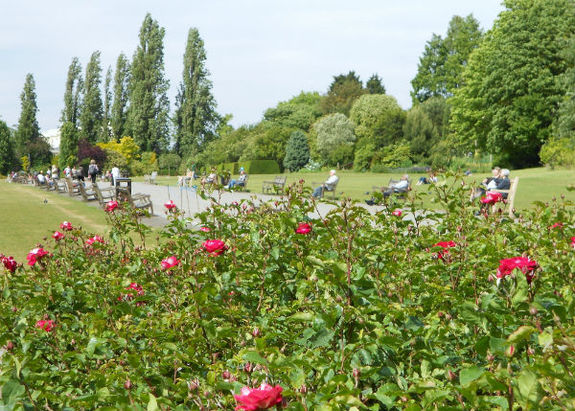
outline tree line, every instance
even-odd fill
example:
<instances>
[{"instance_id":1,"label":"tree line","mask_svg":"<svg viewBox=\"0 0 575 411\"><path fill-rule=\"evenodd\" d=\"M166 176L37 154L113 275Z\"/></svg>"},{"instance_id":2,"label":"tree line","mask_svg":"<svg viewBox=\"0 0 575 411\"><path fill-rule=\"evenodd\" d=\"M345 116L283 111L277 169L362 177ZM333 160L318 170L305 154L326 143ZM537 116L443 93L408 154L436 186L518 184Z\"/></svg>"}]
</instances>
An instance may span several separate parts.
<instances>
[{"instance_id":1,"label":"tree line","mask_svg":"<svg viewBox=\"0 0 575 411\"><path fill-rule=\"evenodd\" d=\"M412 108L403 110L394 97L387 94L382 79L375 73L365 82L353 71L336 75L325 93L305 91L268 109L258 123L234 128L230 125L231 115L218 114L206 63L205 47L197 29L189 30L183 62L183 73L172 113L167 95L169 84L164 74L163 49L164 29L148 13L140 29L138 45L130 61L123 53L118 57L114 71L108 67L103 83L99 50L93 53L84 73L78 59L74 58L68 70L61 121L60 166L76 162L85 150L79 148L97 144L108 154L123 141L130 147L129 136L139 151L134 158L156 161L157 156L171 155L171 164L182 168L248 160L271 159L289 170L337 166L376 171L391 167L418 165L449 167L464 155L490 153L499 164L518 168L546 164L575 165L575 0L505 0L505 8L488 31L484 32L473 15L451 18L445 36L433 34L420 57L417 73L412 81ZM14 159L27 154L33 165L49 161L49 153L40 135L35 115L37 109L33 75L28 74L22 95L22 110L17 129L13 132L0 124L0 172L15 165Z\"/></svg>"}]
</instances>

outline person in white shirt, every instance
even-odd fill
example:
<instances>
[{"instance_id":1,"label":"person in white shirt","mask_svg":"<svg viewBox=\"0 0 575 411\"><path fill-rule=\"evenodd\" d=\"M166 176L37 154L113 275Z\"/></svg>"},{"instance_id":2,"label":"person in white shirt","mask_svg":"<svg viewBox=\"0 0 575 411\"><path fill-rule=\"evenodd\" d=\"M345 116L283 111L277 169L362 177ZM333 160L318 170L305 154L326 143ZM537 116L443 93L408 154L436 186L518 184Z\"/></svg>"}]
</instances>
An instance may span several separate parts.
<instances>
[{"instance_id":1,"label":"person in white shirt","mask_svg":"<svg viewBox=\"0 0 575 411\"><path fill-rule=\"evenodd\" d=\"M336 170L331 170L330 175L326 181L320 186L314 189L312 196L318 198L322 196L324 191L333 191L339 179L339 178L336 174Z\"/></svg>"},{"instance_id":2,"label":"person in white shirt","mask_svg":"<svg viewBox=\"0 0 575 411\"><path fill-rule=\"evenodd\" d=\"M111 169L112 181L112 185L115 186L116 184L116 179L120 178L120 171L118 167L116 166L115 166Z\"/></svg>"}]
</instances>

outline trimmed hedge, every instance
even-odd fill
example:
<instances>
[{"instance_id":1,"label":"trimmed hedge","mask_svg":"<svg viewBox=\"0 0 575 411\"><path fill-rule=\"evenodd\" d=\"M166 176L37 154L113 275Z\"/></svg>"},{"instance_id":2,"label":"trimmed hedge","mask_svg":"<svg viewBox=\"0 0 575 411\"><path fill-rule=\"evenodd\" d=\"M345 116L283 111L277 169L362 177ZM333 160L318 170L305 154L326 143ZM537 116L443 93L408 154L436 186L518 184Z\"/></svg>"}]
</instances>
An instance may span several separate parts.
<instances>
[{"instance_id":1,"label":"trimmed hedge","mask_svg":"<svg viewBox=\"0 0 575 411\"><path fill-rule=\"evenodd\" d=\"M280 168L278 164L275 160L253 160L249 161L245 161L230 163L223 163L219 164L216 168L218 172L225 170L229 171L232 174L239 174L240 167L244 167L247 174L280 174Z\"/></svg>"}]
</instances>

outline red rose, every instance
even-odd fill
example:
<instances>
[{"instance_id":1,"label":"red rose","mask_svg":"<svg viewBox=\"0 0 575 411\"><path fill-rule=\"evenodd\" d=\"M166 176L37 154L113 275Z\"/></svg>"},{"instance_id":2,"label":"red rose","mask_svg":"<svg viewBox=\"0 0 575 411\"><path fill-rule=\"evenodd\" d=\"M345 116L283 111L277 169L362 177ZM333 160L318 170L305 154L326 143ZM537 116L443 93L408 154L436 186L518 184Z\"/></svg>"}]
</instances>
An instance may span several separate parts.
<instances>
[{"instance_id":1,"label":"red rose","mask_svg":"<svg viewBox=\"0 0 575 411\"><path fill-rule=\"evenodd\" d=\"M492 205L503 200L503 196L501 193L497 192L488 192L485 197L482 197L480 201L484 204Z\"/></svg>"},{"instance_id":2,"label":"red rose","mask_svg":"<svg viewBox=\"0 0 575 411\"><path fill-rule=\"evenodd\" d=\"M1 261L7 270L13 273L19 265L17 263L12 256L8 257L2 255L1 257Z\"/></svg>"},{"instance_id":3,"label":"red rose","mask_svg":"<svg viewBox=\"0 0 575 411\"><path fill-rule=\"evenodd\" d=\"M38 328L42 329L47 332L51 332L55 327L55 324L53 320L41 320L36 323L35 327Z\"/></svg>"},{"instance_id":4,"label":"red rose","mask_svg":"<svg viewBox=\"0 0 575 411\"><path fill-rule=\"evenodd\" d=\"M575 248L575 236L573 237L571 237L571 247Z\"/></svg>"},{"instance_id":5,"label":"red rose","mask_svg":"<svg viewBox=\"0 0 575 411\"><path fill-rule=\"evenodd\" d=\"M59 225L62 230L69 231L73 230L73 227L71 223L67 221L65 221Z\"/></svg>"},{"instance_id":6,"label":"red rose","mask_svg":"<svg viewBox=\"0 0 575 411\"><path fill-rule=\"evenodd\" d=\"M227 248L227 247L223 241L216 239L212 240L208 240L206 241L202 244L205 250L213 256L217 256L222 254Z\"/></svg>"},{"instance_id":7,"label":"red rose","mask_svg":"<svg viewBox=\"0 0 575 411\"><path fill-rule=\"evenodd\" d=\"M511 274L516 268L521 270L526 277L528 283L531 283L534 276L534 271L538 266L537 262L526 257L514 257L500 260L500 266L498 267L496 276L499 280Z\"/></svg>"},{"instance_id":8,"label":"red rose","mask_svg":"<svg viewBox=\"0 0 575 411\"><path fill-rule=\"evenodd\" d=\"M444 241L436 243L432 246L435 247L442 247L442 250L438 251L437 254L438 259L444 260L444 256L449 253L449 248L454 247L456 247L456 243L452 241Z\"/></svg>"},{"instance_id":9,"label":"red rose","mask_svg":"<svg viewBox=\"0 0 575 411\"><path fill-rule=\"evenodd\" d=\"M131 283L127 288L126 286L126 290L132 290L136 291L139 296L141 296L145 294L145 291L144 291L142 286L137 284L138 283Z\"/></svg>"},{"instance_id":10,"label":"red rose","mask_svg":"<svg viewBox=\"0 0 575 411\"><path fill-rule=\"evenodd\" d=\"M301 234L307 234L311 232L312 231L312 227L310 224L306 223L299 223L299 224L296 230L296 233Z\"/></svg>"},{"instance_id":11,"label":"red rose","mask_svg":"<svg viewBox=\"0 0 575 411\"><path fill-rule=\"evenodd\" d=\"M88 245L92 245L96 242L100 243L104 243L104 242L103 238L97 235L95 235L95 236L86 240L85 243Z\"/></svg>"},{"instance_id":12,"label":"red rose","mask_svg":"<svg viewBox=\"0 0 575 411\"><path fill-rule=\"evenodd\" d=\"M556 223L549 227L551 229L553 229L557 228L562 229L563 227L563 223L559 222Z\"/></svg>"},{"instance_id":13,"label":"red rose","mask_svg":"<svg viewBox=\"0 0 575 411\"><path fill-rule=\"evenodd\" d=\"M27 257L26 257L28 261L28 265L33 266L38 261L48 254L48 252L42 248L35 248L28 253Z\"/></svg>"},{"instance_id":14,"label":"red rose","mask_svg":"<svg viewBox=\"0 0 575 411\"><path fill-rule=\"evenodd\" d=\"M240 410L252 411L268 409L276 405L281 403L283 399L281 395L282 387L278 385L273 387L265 383L262 383L259 389L245 387L241 389L241 395L234 395L234 397L238 403L235 409Z\"/></svg>"},{"instance_id":15,"label":"red rose","mask_svg":"<svg viewBox=\"0 0 575 411\"><path fill-rule=\"evenodd\" d=\"M202 227L201 226L200 231L205 232L206 232L206 233L211 231L211 229L207 227Z\"/></svg>"},{"instance_id":16,"label":"red rose","mask_svg":"<svg viewBox=\"0 0 575 411\"><path fill-rule=\"evenodd\" d=\"M393 215L399 217L402 215L402 211L399 209L397 209L393 211L392 214Z\"/></svg>"},{"instance_id":17,"label":"red rose","mask_svg":"<svg viewBox=\"0 0 575 411\"><path fill-rule=\"evenodd\" d=\"M174 204L173 200L169 200L171 201L164 203L164 205L168 211L172 211L172 210L177 208L175 202Z\"/></svg>"},{"instance_id":18,"label":"red rose","mask_svg":"<svg viewBox=\"0 0 575 411\"><path fill-rule=\"evenodd\" d=\"M52 236L56 241L58 241L64 238L64 234L60 232L57 231L56 230Z\"/></svg>"},{"instance_id":19,"label":"red rose","mask_svg":"<svg viewBox=\"0 0 575 411\"><path fill-rule=\"evenodd\" d=\"M105 209L106 212L113 212L117 207L118 209L118 202L114 200L107 202Z\"/></svg>"},{"instance_id":20,"label":"red rose","mask_svg":"<svg viewBox=\"0 0 575 411\"><path fill-rule=\"evenodd\" d=\"M161 265L163 270L167 270L178 265L179 265L180 261L174 256L171 256L166 259L162 260Z\"/></svg>"}]
</instances>

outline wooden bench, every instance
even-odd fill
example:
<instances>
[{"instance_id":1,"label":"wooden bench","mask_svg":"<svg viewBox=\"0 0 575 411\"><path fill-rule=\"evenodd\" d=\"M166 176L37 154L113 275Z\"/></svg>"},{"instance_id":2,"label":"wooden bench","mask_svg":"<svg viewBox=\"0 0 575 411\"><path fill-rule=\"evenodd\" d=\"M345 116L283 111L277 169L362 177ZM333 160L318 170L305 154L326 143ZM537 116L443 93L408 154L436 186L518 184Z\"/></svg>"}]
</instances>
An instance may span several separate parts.
<instances>
[{"instance_id":1,"label":"wooden bench","mask_svg":"<svg viewBox=\"0 0 575 411\"><path fill-rule=\"evenodd\" d=\"M150 174L152 175L146 175L144 176L144 180L146 183L155 184L156 184L156 180L158 173L155 171Z\"/></svg>"},{"instance_id":2,"label":"wooden bench","mask_svg":"<svg viewBox=\"0 0 575 411\"><path fill-rule=\"evenodd\" d=\"M411 184L408 179L408 187L404 189L396 189L394 186L402 180L398 180L390 179L387 186L372 186L372 190L384 193L388 192L390 195L394 195L400 198L406 198L407 194L411 189Z\"/></svg>"},{"instance_id":3,"label":"wooden bench","mask_svg":"<svg viewBox=\"0 0 575 411\"><path fill-rule=\"evenodd\" d=\"M137 209L146 209L146 208L150 210L150 215L153 215L153 204L151 200L151 195L149 194L138 193L134 194L130 194L129 191L126 191L123 193L126 199L131 205L133 207Z\"/></svg>"},{"instance_id":4,"label":"wooden bench","mask_svg":"<svg viewBox=\"0 0 575 411\"><path fill-rule=\"evenodd\" d=\"M98 200L98 198L94 189L93 186L91 188L87 188L82 184L78 184L78 187L83 201L93 201Z\"/></svg>"},{"instance_id":5,"label":"wooden bench","mask_svg":"<svg viewBox=\"0 0 575 411\"><path fill-rule=\"evenodd\" d=\"M513 212L514 206L514 201L516 193L519 180L519 177L516 177L510 180L510 187L508 190L494 189L488 190L491 192L497 192L507 196L506 201L504 201L504 210L506 206L508 208L508 212L510 219L515 217ZM493 211L498 207L496 203L493 207Z\"/></svg>"},{"instance_id":6,"label":"wooden bench","mask_svg":"<svg viewBox=\"0 0 575 411\"><path fill-rule=\"evenodd\" d=\"M71 177L67 177L65 180L67 187L67 191L70 197L82 195L80 193L79 187L78 187L80 183L78 182L74 182Z\"/></svg>"},{"instance_id":7,"label":"wooden bench","mask_svg":"<svg viewBox=\"0 0 575 411\"><path fill-rule=\"evenodd\" d=\"M336 200L336 192L337 186L339 182L339 178L335 183L331 185L331 188L329 188L325 187L325 183L313 182L311 183L313 187L317 186L321 186L322 191L321 192L321 197L323 197L325 193L325 192L329 192L333 195L331 196L332 200Z\"/></svg>"},{"instance_id":8,"label":"wooden bench","mask_svg":"<svg viewBox=\"0 0 575 411\"><path fill-rule=\"evenodd\" d=\"M97 200L102 208L105 208L107 203L110 201L115 200L116 192L116 188L112 186L101 188L96 184L94 183L92 187L96 195Z\"/></svg>"},{"instance_id":9,"label":"wooden bench","mask_svg":"<svg viewBox=\"0 0 575 411\"><path fill-rule=\"evenodd\" d=\"M262 188L262 193L273 194L284 191L283 190L287 180L287 176L276 176L274 180L272 181L263 181Z\"/></svg>"}]
</instances>

